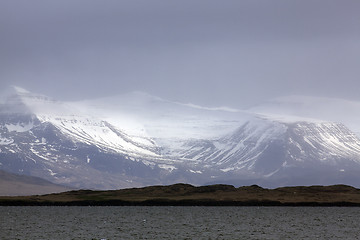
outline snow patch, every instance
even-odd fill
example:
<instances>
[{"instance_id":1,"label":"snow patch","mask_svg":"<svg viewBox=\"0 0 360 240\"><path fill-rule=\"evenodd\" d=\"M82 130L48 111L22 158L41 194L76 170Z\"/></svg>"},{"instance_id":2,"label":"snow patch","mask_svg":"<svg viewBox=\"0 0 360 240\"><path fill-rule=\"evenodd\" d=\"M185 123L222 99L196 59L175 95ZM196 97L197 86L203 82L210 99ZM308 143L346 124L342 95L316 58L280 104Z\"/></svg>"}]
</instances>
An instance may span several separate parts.
<instances>
[{"instance_id":1,"label":"snow patch","mask_svg":"<svg viewBox=\"0 0 360 240\"><path fill-rule=\"evenodd\" d=\"M53 176L57 174L58 173L55 173L50 169L47 170L49 171L51 176Z\"/></svg>"},{"instance_id":2,"label":"snow patch","mask_svg":"<svg viewBox=\"0 0 360 240\"><path fill-rule=\"evenodd\" d=\"M5 126L9 132L26 132L32 129L34 126L33 122L30 122L25 124L26 123L9 124L5 124Z\"/></svg>"},{"instance_id":3,"label":"snow patch","mask_svg":"<svg viewBox=\"0 0 360 240\"><path fill-rule=\"evenodd\" d=\"M158 167L169 171L169 172L173 172L171 171L178 169L174 166L165 164L161 164L157 165L160 166Z\"/></svg>"},{"instance_id":4,"label":"snow patch","mask_svg":"<svg viewBox=\"0 0 360 240\"><path fill-rule=\"evenodd\" d=\"M264 175L265 179L266 178L270 177L279 171L279 169L276 170L268 174Z\"/></svg>"},{"instance_id":5,"label":"snow patch","mask_svg":"<svg viewBox=\"0 0 360 240\"><path fill-rule=\"evenodd\" d=\"M14 143L14 140L13 139L1 138L0 139L0 145L8 145Z\"/></svg>"},{"instance_id":6,"label":"snow patch","mask_svg":"<svg viewBox=\"0 0 360 240\"><path fill-rule=\"evenodd\" d=\"M224 172L227 172L235 170L235 168L233 167L228 167L230 168L227 168L219 169Z\"/></svg>"}]
</instances>

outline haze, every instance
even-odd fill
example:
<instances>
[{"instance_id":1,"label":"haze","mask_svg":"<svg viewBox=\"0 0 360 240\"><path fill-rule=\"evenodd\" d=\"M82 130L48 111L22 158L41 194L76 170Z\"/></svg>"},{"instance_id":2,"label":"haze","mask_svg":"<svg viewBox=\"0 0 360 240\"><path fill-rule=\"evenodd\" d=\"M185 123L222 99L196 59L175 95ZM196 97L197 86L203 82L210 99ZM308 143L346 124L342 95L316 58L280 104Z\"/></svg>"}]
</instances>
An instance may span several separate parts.
<instances>
[{"instance_id":1,"label":"haze","mask_svg":"<svg viewBox=\"0 0 360 240\"><path fill-rule=\"evenodd\" d=\"M241 1L185 0L180 1L164 0L109 0L105 1L75 0L48 1L44 0L1 0L0 8L0 89L13 84L63 100L77 100L117 94L138 90L172 100L214 106L244 107L253 105L270 98L293 94L342 98L360 101L359 89L360 63L360 0L339 1L329 0L245 0Z\"/></svg>"}]
</instances>

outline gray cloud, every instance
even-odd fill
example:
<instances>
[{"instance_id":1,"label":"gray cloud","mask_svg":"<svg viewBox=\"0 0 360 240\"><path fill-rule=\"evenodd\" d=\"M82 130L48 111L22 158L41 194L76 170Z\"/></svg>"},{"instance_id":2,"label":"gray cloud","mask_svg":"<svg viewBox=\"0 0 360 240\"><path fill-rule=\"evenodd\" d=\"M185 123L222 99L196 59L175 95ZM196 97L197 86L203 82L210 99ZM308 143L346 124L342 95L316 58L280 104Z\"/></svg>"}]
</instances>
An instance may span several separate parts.
<instances>
[{"instance_id":1,"label":"gray cloud","mask_svg":"<svg viewBox=\"0 0 360 240\"><path fill-rule=\"evenodd\" d=\"M299 94L328 96L355 99L359 100L360 52L360 2L356 0L341 1L325 0L280 0L268 1L262 0L232 1L193 0L175 1L170 0L111 1L66 0L58 1L34 0L0 1L0 88L10 84L18 84L33 91L51 95L60 99L80 99L139 90L179 101L188 101L208 105L244 106L280 95Z\"/></svg>"}]
</instances>

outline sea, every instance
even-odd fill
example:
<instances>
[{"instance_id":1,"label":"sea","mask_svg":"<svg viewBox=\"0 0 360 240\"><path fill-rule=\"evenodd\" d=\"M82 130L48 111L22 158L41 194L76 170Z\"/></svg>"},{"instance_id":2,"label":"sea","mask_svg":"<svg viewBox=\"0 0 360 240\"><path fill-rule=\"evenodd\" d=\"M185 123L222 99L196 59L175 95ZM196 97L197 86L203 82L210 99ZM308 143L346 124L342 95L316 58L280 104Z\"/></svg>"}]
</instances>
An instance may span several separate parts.
<instances>
[{"instance_id":1,"label":"sea","mask_svg":"<svg viewBox=\"0 0 360 240\"><path fill-rule=\"evenodd\" d=\"M169 207L129 206L89 207L27 206L6 207L2 206L0 210L0 239L31 239L35 240L42 239L94 239L98 240L125 239L255 239L360 239L360 208L356 207L197 207Z\"/></svg>"}]
</instances>

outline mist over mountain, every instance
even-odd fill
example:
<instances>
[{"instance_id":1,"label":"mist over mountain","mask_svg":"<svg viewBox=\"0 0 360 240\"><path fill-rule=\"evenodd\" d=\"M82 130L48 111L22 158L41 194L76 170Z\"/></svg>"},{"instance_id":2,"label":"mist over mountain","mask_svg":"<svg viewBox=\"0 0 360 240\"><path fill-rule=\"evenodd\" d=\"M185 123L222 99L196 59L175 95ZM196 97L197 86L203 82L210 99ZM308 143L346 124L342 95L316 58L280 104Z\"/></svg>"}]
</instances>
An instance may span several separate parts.
<instances>
[{"instance_id":1,"label":"mist over mountain","mask_svg":"<svg viewBox=\"0 0 360 240\"><path fill-rule=\"evenodd\" d=\"M13 86L4 91L0 99L0 170L43 178L55 183L80 188L103 189L112 189L181 182L199 185L211 183L230 183L237 186L252 184L258 184L268 188L288 185L345 184L359 187L360 156L359 122L360 103L337 99L294 96L275 99L245 110L222 107L210 108L188 103L173 102L142 92L136 92L103 98L72 102L63 102Z\"/></svg>"}]
</instances>

